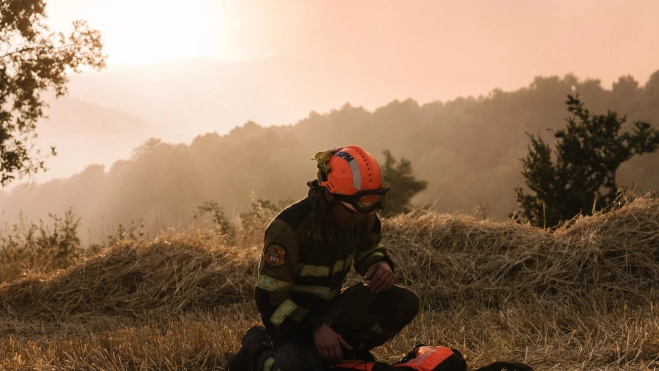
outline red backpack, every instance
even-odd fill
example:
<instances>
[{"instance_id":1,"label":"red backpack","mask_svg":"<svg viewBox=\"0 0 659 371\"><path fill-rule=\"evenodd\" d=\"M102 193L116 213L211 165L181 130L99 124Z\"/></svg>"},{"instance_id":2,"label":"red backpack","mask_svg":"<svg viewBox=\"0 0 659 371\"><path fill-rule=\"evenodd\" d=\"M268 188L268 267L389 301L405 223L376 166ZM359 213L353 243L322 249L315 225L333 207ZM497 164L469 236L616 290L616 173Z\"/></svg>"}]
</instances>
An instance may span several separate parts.
<instances>
[{"instance_id":1,"label":"red backpack","mask_svg":"<svg viewBox=\"0 0 659 371\"><path fill-rule=\"evenodd\" d=\"M430 346L420 345L416 347L397 363L393 365L379 362L373 362L358 360L344 360L341 364L330 367L332 369L338 371L356 370L361 371L466 371L467 367L466 362L459 351L450 349L442 346Z\"/></svg>"},{"instance_id":2,"label":"red backpack","mask_svg":"<svg viewBox=\"0 0 659 371\"><path fill-rule=\"evenodd\" d=\"M441 346L432 346L418 345L402 359L393 365L377 362L358 360L345 360L340 364L330 368L337 371L359 370L357 371L466 371L467 367L466 362L460 352L456 350ZM479 368L475 371L533 371L533 368L523 363L505 362L498 361Z\"/></svg>"}]
</instances>

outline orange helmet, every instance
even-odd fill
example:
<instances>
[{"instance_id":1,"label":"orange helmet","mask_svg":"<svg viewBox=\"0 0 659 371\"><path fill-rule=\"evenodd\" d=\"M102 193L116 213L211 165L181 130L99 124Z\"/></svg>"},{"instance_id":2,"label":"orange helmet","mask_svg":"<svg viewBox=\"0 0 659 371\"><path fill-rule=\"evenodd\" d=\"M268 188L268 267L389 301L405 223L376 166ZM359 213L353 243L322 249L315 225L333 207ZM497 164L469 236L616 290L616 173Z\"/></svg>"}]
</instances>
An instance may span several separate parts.
<instances>
[{"instance_id":1,"label":"orange helmet","mask_svg":"<svg viewBox=\"0 0 659 371\"><path fill-rule=\"evenodd\" d=\"M327 189L339 201L345 206L353 211L363 214L372 214L385 207L387 193L390 187L383 187L383 179L382 172L376 159L361 147L350 144L350 146L341 147L318 153L315 158L318 163L318 178L319 184Z\"/></svg>"}]
</instances>

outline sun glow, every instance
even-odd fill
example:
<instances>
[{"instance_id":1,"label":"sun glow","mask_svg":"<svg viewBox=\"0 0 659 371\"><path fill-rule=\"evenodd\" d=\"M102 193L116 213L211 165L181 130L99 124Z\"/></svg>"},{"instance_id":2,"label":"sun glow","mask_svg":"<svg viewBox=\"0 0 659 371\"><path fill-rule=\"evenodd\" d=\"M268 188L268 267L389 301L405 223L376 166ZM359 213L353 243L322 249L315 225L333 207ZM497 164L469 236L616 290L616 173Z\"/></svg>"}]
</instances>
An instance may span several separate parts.
<instances>
[{"instance_id":1,"label":"sun glow","mask_svg":"<svg viewBox=\"0 0 659 371\"><path fill-rule=\"evenodd\" d=\"M108 64L146 64L155 63L175 58L193 58L200 57L225 58L230 55L226 46L225 17L217 2L210 0L189 0L185 1L159 0L137 0L89 1L69 0L62 3L54 2L49 5L49 14L61 12L69 15L69 21L80 18L88 20L91 27L100 30L104 37L105 51L108 55Z\"/></svg>"}]
</instances>

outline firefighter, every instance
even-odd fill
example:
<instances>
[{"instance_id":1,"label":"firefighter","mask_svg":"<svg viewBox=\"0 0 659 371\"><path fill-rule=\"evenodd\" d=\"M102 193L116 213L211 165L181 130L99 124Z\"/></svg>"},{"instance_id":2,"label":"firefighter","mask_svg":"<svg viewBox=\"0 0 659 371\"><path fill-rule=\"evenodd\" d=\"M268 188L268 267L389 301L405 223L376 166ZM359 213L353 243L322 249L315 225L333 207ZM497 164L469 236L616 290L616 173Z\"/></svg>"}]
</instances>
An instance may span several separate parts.
<instances>
[{"instance_id":1,"label":"firefighter","mask_svg":"<svg viewBox=\"0 0 659 371\"><path fill-rule=\"evenodd\" d=\"M389 188L383 185L382 172L375 158L359 146L352 145L320 152L314 157L318 166L317 180L307 183L310 188L307 197L291 205L272 220L266 230L255 293L256 304L264 325L251 327L242 339L240 350L229 358L227 369L231 371L290 371L319 369L339 363L344 359L374 360L369 350L383 344L395 335L416 316L419 305L418 297L408 289L394 285L394 265L381 241L381 224L377 212L385 208ZM342 290L342 284L351 267L364 278L364 282Z\"/></svg>"}]
</instances>

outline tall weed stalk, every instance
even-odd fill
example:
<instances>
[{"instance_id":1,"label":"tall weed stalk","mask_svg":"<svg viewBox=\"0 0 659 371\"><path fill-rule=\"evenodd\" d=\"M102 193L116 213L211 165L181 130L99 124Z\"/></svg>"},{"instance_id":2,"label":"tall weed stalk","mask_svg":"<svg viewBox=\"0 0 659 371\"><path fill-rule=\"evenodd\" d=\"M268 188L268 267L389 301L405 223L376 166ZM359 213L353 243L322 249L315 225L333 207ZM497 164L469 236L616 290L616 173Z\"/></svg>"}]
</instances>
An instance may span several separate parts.
<instances>
[{"instance_id":1,"label":"tall weed stalk","mask_svg":"<svg viewBox=\"0 0 659 371\"><path fill-rule=\"evenodd\" d=\"M22 215L19 222L11 225L7 225L0 229L0 283L12 281L21 278L29 273L44 274L71 267L78 261L84 252L78 234L78 228L81 220L70 209L61 216L49 214L52 223L47 223L41 220L37 223L26 220Z\"/></svg>"}]
</instances>

